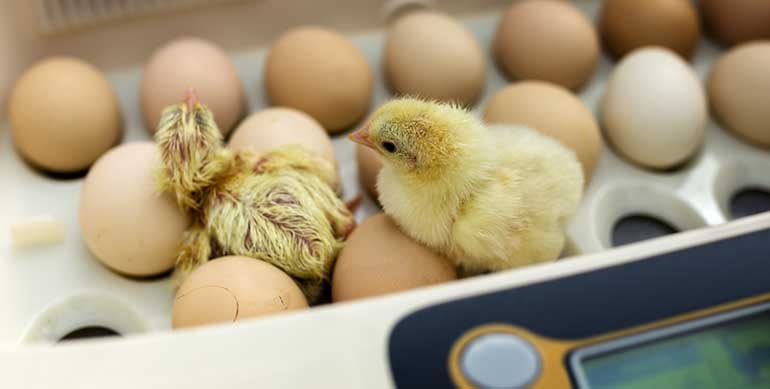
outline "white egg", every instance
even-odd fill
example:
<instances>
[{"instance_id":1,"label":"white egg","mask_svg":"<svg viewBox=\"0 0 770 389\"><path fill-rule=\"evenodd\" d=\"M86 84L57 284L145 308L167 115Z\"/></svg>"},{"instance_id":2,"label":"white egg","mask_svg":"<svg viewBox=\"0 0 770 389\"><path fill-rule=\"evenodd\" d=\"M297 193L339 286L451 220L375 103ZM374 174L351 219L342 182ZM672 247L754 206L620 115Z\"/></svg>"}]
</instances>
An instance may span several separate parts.
<instances>
[{"instance_id":1,"label":"white egg","mask_svg":"<svg viewBox=\"0 0 770 389\"><path fill-rule=\"evenodd\" d=\"M663 169L672 168L686 161L698 151L703 142L704 128L708 118L707 104L704 89L692 68L673 52L666 49L651 47L636 50L625 57L614 69L606 88L601 107L603 123L607 136L617 151L633 162L647 167Z\"/></svg>"}]
</instances>

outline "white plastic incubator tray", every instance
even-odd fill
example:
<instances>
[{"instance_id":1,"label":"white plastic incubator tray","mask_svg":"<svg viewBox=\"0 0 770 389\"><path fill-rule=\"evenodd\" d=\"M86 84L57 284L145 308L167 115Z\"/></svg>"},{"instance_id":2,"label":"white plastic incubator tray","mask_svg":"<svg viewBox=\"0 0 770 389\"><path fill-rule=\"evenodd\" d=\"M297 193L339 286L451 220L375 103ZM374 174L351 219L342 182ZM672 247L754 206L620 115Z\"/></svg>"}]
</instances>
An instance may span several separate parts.
<instances>
[{"instance_id":1,"label":"white plastic incubator tray","mask_svg":"<svg viewBox=\"0 0 770 389\"><path fill-rule=\"evenodd\" d=\"M81 179L54 179L27 166L14 152L6 120L0 124L0 362L3 387L94 387L299 387L391 387L386 355L387 331L401 315L415 308L451 298L542 280L634 259L644 253L668 250L770 224L770 214L755 216L715 229L688 232L611 250L613 225L624 217L638 214L652 216L683 232L730 222L729 201L735 193L751 187L770 192L770 153L740 141L712 120L707 127L704 148L693 160L677 170L664 172L646 170L627 163L607 144L581 206L570 225L567 255L579 257L349 304L328 305L301 312L236 324L170 333L170 315L173 293L168 278L130 279L109 271L90 254L80 236L77 215ZM126 124L124 142L151 139L143 127L138 102L141 67L109 71L108 76L118 92ZM13 222L48 214L63 222L66 231L63 243L38 248L14 249L8 233ZM463 18L487 53L488 74L484 95L474 108L479 114L489 97L510 82L495 66L490 48L500 11ZM269 105L263 93L262 78L266 49L233 53L233 59L243 81L252 113ZM374 31L349 36L367 57L376 79L372 109L390 98L380 67L385 32ZM343 135L335 136L334 143L347 198L360 192L353 144ZM614 62L604 55L592 80L578 94L595 113ZM76 329L91 326L109 327L125 337L55 346L57 340ZM691 64L704 81L710 66L722 50L704 38ZM367 197L356 215L359 221L379 210ZM575 4L595 19L600 1L582 1Z\"/></svg>"}]
</instances>

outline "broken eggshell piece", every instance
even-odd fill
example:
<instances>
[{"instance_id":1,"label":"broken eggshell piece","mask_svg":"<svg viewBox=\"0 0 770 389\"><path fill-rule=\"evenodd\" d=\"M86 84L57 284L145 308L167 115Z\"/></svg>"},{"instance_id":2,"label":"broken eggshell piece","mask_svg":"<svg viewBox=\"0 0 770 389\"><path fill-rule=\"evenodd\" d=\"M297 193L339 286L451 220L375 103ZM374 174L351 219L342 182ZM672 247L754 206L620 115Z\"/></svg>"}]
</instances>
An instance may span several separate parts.
<instances>
[{"instance_id":1,"label":"broken eggshell piece","mask_svg":"<svg viewBox=\"0 0 770 389\"><path fill-rule=\"evenodd\" d=\"M275 267L263 261L251 258L238 256L230 256L212 260L201 266L188 276L177 291L172 310L172 327L176 329L181 328L236 321L294 310L308 308L308 303L299 288L290 277Z\"/></svg>"}]
</instances>

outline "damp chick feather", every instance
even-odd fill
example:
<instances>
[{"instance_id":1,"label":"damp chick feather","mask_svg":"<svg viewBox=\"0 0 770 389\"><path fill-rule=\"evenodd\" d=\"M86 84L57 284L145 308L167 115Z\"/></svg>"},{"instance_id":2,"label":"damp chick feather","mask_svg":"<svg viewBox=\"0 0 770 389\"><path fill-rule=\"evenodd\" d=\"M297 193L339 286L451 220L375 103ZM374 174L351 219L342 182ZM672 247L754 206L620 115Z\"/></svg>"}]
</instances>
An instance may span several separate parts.
<instances>
[{"instance_id":1,"label":"damp chick feather","mask_svg":"<svg viewBox=\"0 0 770 389\"><path fill-rule=\"evenodd\" d=\"M338 197L332 187L337 180L334 165L299 145L287 145L258 156L249 152L232 152L222 148L222 140L210 111L200 103L180 103L165 109L156 137L162 163L157 173L157 182L161 189L174 194L181 209L190 215L193 222L185 233L178 251L176 263L176 276L179 280L210 259L227 255L242 255L265 261L281 269L296 280L311 303L318 300L329 278L333 263L354 223L352 214Z\"/></svg>"}]
</instances>

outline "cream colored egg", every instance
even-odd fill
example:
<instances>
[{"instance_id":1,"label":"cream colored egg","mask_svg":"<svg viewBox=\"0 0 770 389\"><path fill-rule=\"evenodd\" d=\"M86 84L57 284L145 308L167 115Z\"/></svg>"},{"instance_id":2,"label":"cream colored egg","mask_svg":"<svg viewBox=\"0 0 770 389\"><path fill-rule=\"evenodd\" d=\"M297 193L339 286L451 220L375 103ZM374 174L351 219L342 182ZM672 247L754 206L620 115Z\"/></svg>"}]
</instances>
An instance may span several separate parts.
<instances>
[{"instance_id":1,"label":"cream colored egg","mask_svg":"<svg viewBox=\"0 0 770 389\"><path fill-rule=\"evenodd\" d=\"M662 169L672 168L690 159L703 144L704 128L708 118L706 98L699 79L691 67L672 51L660 48L643 48L630 53L614 69L607 84L601 107L603 121L609 140L619 152L627 158L643 166Z\"/></svg>"},{"instance_id":2,"label":"cream colored egg","mask_svg":"<svg viewBox=\"0 0 770 389\"><path fill-rule=\"evenodd\" d=\"M266 60L264 80L267 93L273 105L291 107L305 112L320 122L327 131L334 133L344 130L352 126L364 116L371 102L373 87L373 75L363 54L345 37L331 30L317 27L301 27L290 30L278 38L273 44Z\"/></svg>"},{"instance_id":3,"label":"cream colored egg","mask_svg":"<svg viewBox=\"0 0 770 389\"><path fill-rule=\"evenodd\" d=\"M578 97L565 88L555 84L537 81L522 81L510 85L500 90L487 101L483 118L490 123L523 124L558 140L576 153L583 167L585 181L589 182L601 154L603 144L599 126L592 113Z\"/></svg>"},{"instance_id":4,"label":"cream colored egg","mask_svg":"<svg viewBox=\"0 0 770 389\"><path fill-rule=\"evenodd\" d=\"M573 89L578 89L590 79L596 68L600 52L598 35L591 21L572 4L566 1L542 0L520 0L514 2L501 17L494 39L494 54L500 66L511 77L518 80L539 80L551 82Z\"/></svg>"},{"instance_id":5,"label":"cream colored egg","mask_svg":"<svg viewBox=\"0 0 770 389\"><path fill-rule=\"evenodd\" d=\"M188 219L177 207L172 195L158 193L153 171L160 162L156 144L149 142L133 142L116 147L98 160L90 170L83 184L80 197L79 221L82 235L90 251L104 264L117 272L132 276L149 276L166 272L173 267L178 246L189 223Z\"/></svg>"},{"instance_id":6,"label":"cream colored egg","mask_svg":"<svg viewBox=\"0 0 770 389\"><path fill-rule=\"evenodd\" d=\"M234 150L250 150L261 153L280 146L290 144L299 144L323 157L336 166L337 163L332 142L324 128L314 119L308 115L295 109L280 107L275 107L262 110L252 114L241 123L233 134L227 146Z\"/></svg>"},{"instance_id":7,"label":"cream colored egg","mask_svg":"<svg viewBox=\"0 0 770 389\"><path fill-rule=\"evenodd\" d=\"M289 311L308 308L308 304L300 289L290 277L277 268L263 261L246 257L230 256L211 260L193 271L184 281L177 291L172 310L172 327L176 329L211 324L232 322Z\"/></svg>"},{"instance_id":8,"label":"cream colored egg","mask_svg":"<svg viewBox=\"0 0 770 389\"><path fill-rule=\"evenodd\" d=\"M708 90L711 107L722 124L733 132L754 143L770 148L770 111L768 102L770 101L770 41L758 41L738 46L724 54L712 67L708 82Z\"/></svg>"},{"instance_id":9,"label":"cream colored egg","mask_svg":"<svg viewBox=\"0 0 770 389\"><path fill-rule=\"evenodd\" d=\"M198 38L181 38L168 43L155 52L145 67L141 85L140 102L146 127L152 134L156 131L163 109L167 106L182 101L188 88L195 88L200 101L209 107L221 132L226 136L245 113L246 105L240 78L234 65L227 54L214 43Z\"/></svg>"},{"instance_id":10,"label":"cream colored egg","mask_svg":"<svg viewBox=\"0 0 770 389\"><path fill-rule=\"evenodd\" d=\"M415 96L470 105L476 101L484 87L486 66L483 53L477 41L470 31L455 19L440 12L422 9L410 12L396 20L389 29L384 51L383 63L385 74L390 86L397 94Z\"/></svg>"},{"instance_id":11,"label":"cream colored egg","mask_svg":"<svg viewBox=\"0 0 770 389\"><path fill-rule=\"evenodd\" d=\"M335 302L351 300L408 290L420 287L447 282L457 278L456 270L450 262L404 235L390 218L383 213L368 218L356 228L349 238L335 265L332 280L332 300Z\"/></svg>"},{"instance_id":12,"label":"cream colored egg","mask_svg":"<svg viewBox=\"0 0 770 389\"><path fill-rule=\"evenodd\" d=\"M93 66L79 59L64 57L53 57L34 64L16 81L9 99L9 120L15 146L21 155L32 164L43 169L58 173L72 173L84 170L119 141L122 135L122 118L117 96L103 73Z\"/></svg>"}]
</instances>

